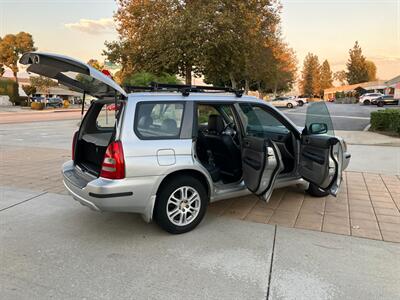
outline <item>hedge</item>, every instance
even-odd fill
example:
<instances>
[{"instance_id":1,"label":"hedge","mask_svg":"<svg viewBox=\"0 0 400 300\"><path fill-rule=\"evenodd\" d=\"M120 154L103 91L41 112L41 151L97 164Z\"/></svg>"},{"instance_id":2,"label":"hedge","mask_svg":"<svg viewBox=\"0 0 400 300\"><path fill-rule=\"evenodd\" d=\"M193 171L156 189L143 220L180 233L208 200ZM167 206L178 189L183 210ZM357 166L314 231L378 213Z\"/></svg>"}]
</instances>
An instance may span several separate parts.
<instances>
[{"instance_id":1,"label":"hedge","mask_svg":"<svg viewBox=\"0 0 400 300\"><path fill-rule=\"evenodd\" d=\"M387 109L383 110L379 110L375 112L371 112L371 130L386 131L396 133L400 136L400 109Z\"/></svg>"},{"instance_id":2,"label":"hedge","mask_svg":"<svg viewBox=\"0 0 400 300\"><path fill-rule=\"evenodd\" d=\"M18 86L16 82L10 79L1 79L0 82L0 95L8 95L11 103L19 103L20 101L18 91Z\"/></svg>"}]
</instances>

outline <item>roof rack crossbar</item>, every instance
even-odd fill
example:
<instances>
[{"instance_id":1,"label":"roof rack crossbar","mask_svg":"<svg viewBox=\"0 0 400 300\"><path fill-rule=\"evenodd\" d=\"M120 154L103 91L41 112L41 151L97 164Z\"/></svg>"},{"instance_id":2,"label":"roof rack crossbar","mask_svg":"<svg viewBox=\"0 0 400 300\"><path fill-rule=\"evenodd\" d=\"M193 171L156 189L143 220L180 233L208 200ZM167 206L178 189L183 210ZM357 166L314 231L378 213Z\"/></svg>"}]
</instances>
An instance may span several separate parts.
<instances>
[{"instance_id":1,"label":"roof rack crossbar","mask_svg":"<svg viewBox=\"0 0 400 300\"><path fill-rule=\"evenodd\" d=\"M233 93L238 97L241 97L243 94L243 90L239 90L228 87L201 86L188 85L178 84L166 84L154 82L151 82L149 86L132 86L128 85L124 87L127 92L144 91L148 91L152 92L159 91L174 91L181 92L183 96L188 96L192 92L196 92L215 91Z\"/></svg>"}]
</instances>

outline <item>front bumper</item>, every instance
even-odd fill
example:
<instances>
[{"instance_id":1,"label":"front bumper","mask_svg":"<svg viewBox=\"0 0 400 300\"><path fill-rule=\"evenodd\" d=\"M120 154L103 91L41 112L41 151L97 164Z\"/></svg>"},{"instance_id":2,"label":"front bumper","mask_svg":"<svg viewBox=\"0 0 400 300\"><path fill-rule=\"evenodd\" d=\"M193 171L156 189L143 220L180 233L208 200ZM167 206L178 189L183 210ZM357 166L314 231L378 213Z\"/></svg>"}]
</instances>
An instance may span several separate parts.
<instances>
[{"instance_id":1,"label":"front bumper","mask_svg":"<svg viewBox=\"0 0 400 300\"><path fill-rule=\"evenodd\" d=\"M156 192L154 188L159 180L159 176L149 176L143 177L127 178L120 180L112 180L101 178L97 178L82 171L74 165L72 161L64 163L62 169L63 181L66 188L75 200L84 205L96 211L129 212L137 213L141 214L146 221L151 222L154 205Z\"/></svg>"}]
</instances>

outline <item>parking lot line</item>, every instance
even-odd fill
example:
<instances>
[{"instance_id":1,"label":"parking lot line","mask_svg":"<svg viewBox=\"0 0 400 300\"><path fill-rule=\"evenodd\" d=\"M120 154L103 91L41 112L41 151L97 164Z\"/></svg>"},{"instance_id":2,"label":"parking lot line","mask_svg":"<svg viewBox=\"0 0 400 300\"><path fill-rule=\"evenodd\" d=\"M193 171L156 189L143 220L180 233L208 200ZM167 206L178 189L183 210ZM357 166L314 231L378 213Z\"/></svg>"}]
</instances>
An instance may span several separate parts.
<instances>
[{"instance_id":1,"label":"parking lot line","mask_svg":"<svg viewBox=\"0 0 400 300\"><path fill-rule=\"evenodd\" d=\"M339 118L352 119L367 120L371 119L368 117L364 117L348 116L334 115L330 115L331 118ZM290 112L284 111L285 114L294 115L300 115L311 116L322 117L326 117L326 115L311 114L296 112Z\"/></svg>"}]
</instances>

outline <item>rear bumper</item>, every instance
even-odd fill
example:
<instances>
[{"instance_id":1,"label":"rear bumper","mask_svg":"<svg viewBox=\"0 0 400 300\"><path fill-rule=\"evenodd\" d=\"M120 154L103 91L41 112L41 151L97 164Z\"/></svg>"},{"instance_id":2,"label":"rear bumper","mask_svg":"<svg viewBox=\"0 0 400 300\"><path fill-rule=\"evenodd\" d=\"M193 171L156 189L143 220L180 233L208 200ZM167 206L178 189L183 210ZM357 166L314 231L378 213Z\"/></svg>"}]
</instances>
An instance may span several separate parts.
<instances>
[{"instance_id":1,"label":"rear bumper","mask_svg":"<svg viewBox=\"0 0 400 300\"><path fill-rule=\"evenodd\" d=\"M127 178L120 180L110 180L102 178L97 178L81 171L75 167L72 161L64 163L62 169L63 181L66 188L75 200L95 211L132 212L141 214L146 221L151 221L155 198L156 191L154 190L159 180L159 176L149 176L143 177Z\"/></svg>"}]
</instances>

